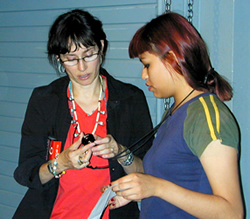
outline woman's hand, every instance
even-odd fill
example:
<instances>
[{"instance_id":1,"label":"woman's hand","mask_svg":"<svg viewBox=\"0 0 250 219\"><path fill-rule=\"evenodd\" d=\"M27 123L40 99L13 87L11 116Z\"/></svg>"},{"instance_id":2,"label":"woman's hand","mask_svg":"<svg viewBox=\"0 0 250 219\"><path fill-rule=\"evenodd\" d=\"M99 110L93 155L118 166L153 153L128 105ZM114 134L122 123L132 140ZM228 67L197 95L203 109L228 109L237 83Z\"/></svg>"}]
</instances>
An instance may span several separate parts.
<instances>
[{"instance_id":1,"label":"woman's hand","mask_svg":"<svg viewBox=\"0 0 250 219\"><path fill-rule=\"evenodd\" d=\"M115 156L122 151L122 146L118 144L115 140L111 135L108 135L104 138L100 138L99 136L95 136L95 142L94 142L96 146L91 149L93 153L93 155L102 157L103 158L111 158Z\"/></svg>"},{"instance_id":2,"label":"woman's hand","mask_svg":"<svg viewBox=\"0 0 250 219\"><path fill-rule=\"evenodd\" d=\"M114 185L112 189L116 194L117 195L110 200L108 205L110 209L115 209L123 206L127 204L132 201L142 201L140 200L148 197L155 196L156 192L155 189L158 186L154 183L157 183L157 178L150 175L145 174L141 173L132 173L117 180L112 182L111 185ZM104 192L110 185L107 185L103 187L102 186L101 191Z\"/></svg>"},{"instance_id":3,"label":"woman's hand","mask_svg":"<svg viewBox=\"0 0 250 219\"><path fill-rule=\"evenodd\" d=\"M110 208L111 210L114 209L124 206L131 202L131 200L124 199L122 196L116 196L112 198L108 203L109 210ZM103 186L101 189L101 192L103 192L109 187L111 186L109 185L105 185L107 186Z\"/></svg>"},{"instance_id":4,"label":"woman's hand","mask_svg":"<svg viewBox=\"0 0 250 219\"><path fill-rule=\"evenodd\" d=\"M78 140L74 143L68 148L60 153L58 160L58 166L59 168L64 170L71 169L81 169L87 166L91 157L92 153L91 148L96 145L93 143L83 146L80 147L83 136L83 134L81 133Z\"/></svg>"},{"instance_id":5,"label":"woman's hand","mask_svg":"<svg viewBox=\"0 0 250 219\"><path fill-rule=\"evenodd\" d=\"M153 176L141 173L132 173L117 180L111 183L111 185L114 185L112 189L117 195L123 197L123 198L128 200L139 201L142 199L157 195L156 194L157 182L158 178L154 177ZM119 198L118 201L120 200Z\"/></svg>"},{"instance_id":6,"label":"woman's hand","mask_svg":"<svg viewBox=\"0 0 250 219\"><path fill-rule=\"evenodd\" d=\"M91 157L92 153L91 148L96 144L92 143L82 147L80 147L83 134L81 133L78 140L68 148L61 152L58 157L57 162L58 164L56 170L57 173L60 173L68 169L81 169L87 166ZM41 183L43 184L47 182L53 178L53 176L48 170L48 163L44 163L40 168L39 171L39 175ZM56 160L54 159L53 159L49 161L52 163Z\"/></svg>"}]
</instances>

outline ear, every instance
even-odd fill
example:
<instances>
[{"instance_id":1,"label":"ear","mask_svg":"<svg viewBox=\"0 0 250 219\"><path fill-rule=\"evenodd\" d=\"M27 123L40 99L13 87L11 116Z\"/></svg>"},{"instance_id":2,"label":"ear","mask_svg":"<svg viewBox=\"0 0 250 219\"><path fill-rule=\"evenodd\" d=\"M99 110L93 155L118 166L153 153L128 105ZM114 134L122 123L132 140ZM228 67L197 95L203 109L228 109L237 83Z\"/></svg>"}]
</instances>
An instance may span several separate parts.
<instances>
[{"instance_id":1,"label":"ear","mask_svg":"<svg viewBox=\"0 0 250 219\"><path fill-rule=\"evenodd\" d=\"M179 62L174 52L172 50L167 53L171 56L172 56L172 57L180 67Z\"/></svg>"},{"instance_id":2,"label":"ear","mask_svg":"<svg viewBox=\"0 0 250 219\"><path fill-rule=\"evenodd\" d=\"M56 60L59 62L60 62L60 59L58 55L55 55Z\"/></svg>"},{"instance_id":3,"label":"ear","mask_svg":"<svg viewBox=\"0 0 250 219\"><path fill-rule=\"evenodd\" d=\"M104 45L104 40L100 40L102 46L101 51L103 51Z\"/></svg>"}]
</instances>

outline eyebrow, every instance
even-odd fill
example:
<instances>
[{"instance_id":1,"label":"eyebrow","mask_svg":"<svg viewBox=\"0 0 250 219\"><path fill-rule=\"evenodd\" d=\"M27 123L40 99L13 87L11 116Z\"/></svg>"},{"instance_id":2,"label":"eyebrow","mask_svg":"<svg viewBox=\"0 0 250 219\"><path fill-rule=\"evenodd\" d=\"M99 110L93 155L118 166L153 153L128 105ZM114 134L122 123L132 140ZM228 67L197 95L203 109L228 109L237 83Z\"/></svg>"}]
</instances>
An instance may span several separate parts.
<instances>
[{"instance_id":1,"label":"eyebrow","mask_svg":"<svg viewBox=\"0 0 250 219\"><path fill-rule=\"evenodd\" d=\"M94 47L89 47L84 51L81 53L84 54L91 50L94 50L96 48ZM77 54L71 53L67 53L62 55L66 56L74 56Z\"/></svg>"}]
</instances>

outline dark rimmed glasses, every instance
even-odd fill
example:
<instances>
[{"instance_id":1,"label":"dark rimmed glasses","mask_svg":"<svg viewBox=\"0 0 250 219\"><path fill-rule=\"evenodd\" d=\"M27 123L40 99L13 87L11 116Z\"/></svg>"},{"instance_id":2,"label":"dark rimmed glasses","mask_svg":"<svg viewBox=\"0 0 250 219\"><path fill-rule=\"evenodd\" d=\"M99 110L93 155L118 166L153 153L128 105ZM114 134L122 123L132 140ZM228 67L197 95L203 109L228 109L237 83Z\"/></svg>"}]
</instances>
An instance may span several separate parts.
<instances>
[{"instance_id":1,"label":"dark rimmed glasses","mask_svg":"<svg viewBox=\"0 0 250 219\"><path fill-rule=\"evenodd\" d=\"M95 52L97 53L94 53L90 55L83 57L71 59L65 60L63 60L60 58L61 63L65 64L67 66L73 66L78 64L80 60L83 60L85 62L91 62L95 60L96 60L99 55L99 52Z\"/></svg>"}]
</instances>

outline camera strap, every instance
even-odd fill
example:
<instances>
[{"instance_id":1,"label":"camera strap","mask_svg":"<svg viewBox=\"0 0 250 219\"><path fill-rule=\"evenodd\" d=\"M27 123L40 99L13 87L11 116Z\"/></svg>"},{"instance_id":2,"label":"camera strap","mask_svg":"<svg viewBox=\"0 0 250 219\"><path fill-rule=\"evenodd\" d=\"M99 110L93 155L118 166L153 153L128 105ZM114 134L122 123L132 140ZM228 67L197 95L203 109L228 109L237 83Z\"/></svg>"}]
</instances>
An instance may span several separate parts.
<instances>
[{"instance_id":1,"label":"camera strap","mask_svg":"<svg viewBox=\"0 0 250 219\"><path fill-rule=\"evenodd\" d=\"M165 116L164 114L163 118L160 123L156 126L149 132L145 135L132 144L132 145L126 147L128 148L124 150L119 153L115 156L114 155L113 159L117 159L128 155L128 154L132 152L132 153L138 150L143 147L145 143L151 139L157 132L161 125L166 121L169 116L171 116L174 111L195 91L195 89L193 89L177 106L173 108L174 104L173 104L171 108L166 111L165 112ZM123 154L124 153L126 154Z\"/></svg>"}]
</instances>

